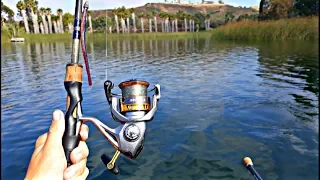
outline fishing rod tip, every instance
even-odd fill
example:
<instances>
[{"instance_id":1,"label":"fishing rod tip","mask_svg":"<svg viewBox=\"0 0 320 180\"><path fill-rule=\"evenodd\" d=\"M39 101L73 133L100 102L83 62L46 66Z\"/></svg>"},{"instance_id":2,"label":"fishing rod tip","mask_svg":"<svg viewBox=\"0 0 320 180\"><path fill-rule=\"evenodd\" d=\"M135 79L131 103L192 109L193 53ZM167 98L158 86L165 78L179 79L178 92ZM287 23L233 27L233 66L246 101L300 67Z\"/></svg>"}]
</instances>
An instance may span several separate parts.
<instances>
[{"instance_id":1,"label":"fishing rod tip","mask_svg":"<svg viewBox=\"0 0 320 180\"><path fill-rule=\"evenodd\" d=\"M253 165L253 163L251 159L252 158L246 157L244 159L243 157L243 162L245 166L252 165Z\"/></svg>"}]
</instances>

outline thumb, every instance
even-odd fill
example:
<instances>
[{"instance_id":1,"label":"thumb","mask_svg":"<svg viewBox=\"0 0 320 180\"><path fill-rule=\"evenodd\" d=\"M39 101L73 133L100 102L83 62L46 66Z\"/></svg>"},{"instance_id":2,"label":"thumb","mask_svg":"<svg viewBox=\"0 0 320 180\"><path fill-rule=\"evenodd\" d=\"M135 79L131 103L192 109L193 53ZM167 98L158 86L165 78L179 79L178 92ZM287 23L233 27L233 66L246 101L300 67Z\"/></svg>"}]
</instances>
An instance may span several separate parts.
<instances>
[{"instance_id":1,"label":"thumb","mask_svg":"<svg viewBox=\"0 0 320 180\"><path fill-rule=\"evenodd\" d=\"M62 139L65 129L65 120L63 112L60 110L55 110L53 113L53 118L52 123L49 130L48 136L46 141L46 145L52 146L51 145L55 146L58 145L62 145Z\"/></svg>"}]
</instances>

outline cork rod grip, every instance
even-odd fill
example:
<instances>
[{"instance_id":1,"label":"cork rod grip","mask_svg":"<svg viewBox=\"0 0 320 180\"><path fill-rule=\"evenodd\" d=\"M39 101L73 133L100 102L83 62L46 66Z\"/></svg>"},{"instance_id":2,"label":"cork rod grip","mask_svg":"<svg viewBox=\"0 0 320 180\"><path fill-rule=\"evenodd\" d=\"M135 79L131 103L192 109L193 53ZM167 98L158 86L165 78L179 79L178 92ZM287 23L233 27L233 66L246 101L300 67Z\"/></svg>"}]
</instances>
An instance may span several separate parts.
<instances>
[{"instance_id":1,"label":"cork rod grip","mask_svg":"<svg viewBox=\"0 0 320 180\"><path fill-rule=\"evenodd\" d=\"M82 72L83 66L79 64L68 64L66 67L66 69L65 82L70 81L74 81L82 83ZM66 110L68 110L70 103L70 98L67 94L66 105Z\"/></svg>"}]
</instances>

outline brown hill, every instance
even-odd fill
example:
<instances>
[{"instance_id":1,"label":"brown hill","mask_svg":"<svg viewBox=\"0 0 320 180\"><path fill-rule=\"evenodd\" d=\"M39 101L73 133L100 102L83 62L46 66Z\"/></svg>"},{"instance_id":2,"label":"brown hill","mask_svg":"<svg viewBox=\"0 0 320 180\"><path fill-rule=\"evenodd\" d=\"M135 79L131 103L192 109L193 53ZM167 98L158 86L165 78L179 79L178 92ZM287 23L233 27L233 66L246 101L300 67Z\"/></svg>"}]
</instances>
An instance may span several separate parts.
<instances>
[{"instance_id":1,"label":"brown hill","mask_svg":"<svg viewBox=\"0 0 320 180\"><path fill-rule=\"evenodd\" d=\"M225 15L228 12L232 12L236 19L239 15L243 14L247 14L249 15L253 14L257 14L258 12L256 8L248 8L236 7L224 4L184 4L162 3L148 3L143 6L137 7L135 8L136 12L134 13L138 14L142 12L146 12L153 11L159 12L175 13L180 10L190 14L194 14L198 12L200 12L206 14L212 12L214 12L219 11L219 12L212 15L211 16L211 20L214 21L224 21ZM92 13L92 17L94 18L101 15L105 16L106 12L106 10L93 10ZM112 9L108 9L107 12L109 17L113 16Z\"/></svg>"}]
</instances>

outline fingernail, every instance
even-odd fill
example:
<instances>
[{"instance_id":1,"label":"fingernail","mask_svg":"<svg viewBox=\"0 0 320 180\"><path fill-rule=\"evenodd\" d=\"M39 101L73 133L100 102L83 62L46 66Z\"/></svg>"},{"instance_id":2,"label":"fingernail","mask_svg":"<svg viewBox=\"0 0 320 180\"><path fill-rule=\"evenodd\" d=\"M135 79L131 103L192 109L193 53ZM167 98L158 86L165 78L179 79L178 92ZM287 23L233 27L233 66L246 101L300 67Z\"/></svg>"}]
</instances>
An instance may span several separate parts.
<instances>
[{"instance_id":1,"label":"fingernail","mask_svg":"<svg viewBox=\"0 0 320 180\"><path fill-rule=\"evenodd\" d=\"M81 132L80 134L83 138L87 139L88 137L87 133Z\"/></svg>"},{"instance_id":2,"label":"fingernail","mask_svg":"<svg viewBox=\"0 0 320 180\"><path fill-rule=\"evenodd\" d=\"M66 176L67 179L72 179L72 177L73 177L75 173L76 172L71 169L69 169L68 171L67 169Z\"/></svg>"},{"instance_id":3,"label":"fingernail","mask_svg":"<svg viewBox=\"0 0 320 180\"><path fill-rule=\"evenodd\" d=\"M54 121L59 120L61 119L61 112L58 111L60 110L55 110L53 114L53 120L56 120Z\"/></svg>"},{"instance_id":4,"label":"fingernail","mask_svg":"<svg viewBox=\"0 0 320 180\"><path fill-rule=\"evenodd\" d=\"M60 115L59 119L62 120L64 119L64 115L62 111L60 111Z\"/></svg>"}]
</instances>

